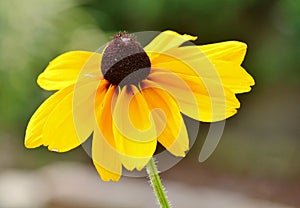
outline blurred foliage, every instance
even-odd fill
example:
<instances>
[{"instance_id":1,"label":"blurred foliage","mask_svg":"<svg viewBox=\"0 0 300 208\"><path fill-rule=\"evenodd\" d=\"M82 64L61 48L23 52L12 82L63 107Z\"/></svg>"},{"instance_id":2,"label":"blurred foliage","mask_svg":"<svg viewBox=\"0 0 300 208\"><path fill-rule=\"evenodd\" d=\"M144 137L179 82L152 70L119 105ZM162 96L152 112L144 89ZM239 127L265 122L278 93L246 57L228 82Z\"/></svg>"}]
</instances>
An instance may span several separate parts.
<instances>
[{"instance_id":1,"label":"blurred foliage","mask_svg":"<svg viewBox=\"0 0 300 208\"><path fill-rule=\"evenodd\" d=\"M23 131L29 116L41 101L42 92L37 86L36 79L39 73L47 66L48 62L56 56L68 50L77 49L96 50L98 46L105 41L105 37L100 29L95 26L93 18L85 11L78 7L76 2L68 0L49 0L41 2L37 0L22 1L16 0L10 1L0 1L0 19L1 53L0 58L1 66L0 71L1 75L0 80L0 92L1 100L0 107L1 111L0 124L2 129L4 128L18 132Z\"/></svg>"},{"instance_id":2,"label":"blurred foliage","mask_svg":"<svg viewBox=\"0 0 300 208\"><path fill-rule=\"evenodd\" d=\"M167 29L172 29L184 33L189 33L199 36L199 43L217 42L223 40L229 40L236 39L247 43L249 47L248 56L245 63L249 71L253 73L261 83L267 81L278 81L284 78L294 82L299 83L300 74L296 62L300 48L299 34L300 36L300 3L293 0L278 1L280 0L229 0L225 1L213 0L203 0L199 1L191 0L159 0L123 1L113 0L111 1L89 1L83 5L95 19L99 27L106 31L116 31L125 29L129 31L155 30L159 31Z\"/></svg>"},{"instance_id":3,"label":"blurred foliage","mask_svg":"<svg viewBox=\"0 0 300 208\"><path fill-rule=\"evenodd\" d=\"M226 40L239 40L247 43L249 48L244 64L245 68L255 77L257 83L253 93L240 97L252 103L252 112L247 103L246 110L242 108L240 117L230 127L230 131L237 130L233 126L239 123L243 123L249 128L234 137L234 140L225 142L223 150L216 154L229 156L232 149L229 142L240 141L241 137L251 137L253 141L245 152L255 152L255 142L264 142L275 134L269 134L275 126L269 125L265 131L264 139L260 137L260 132L255 132L259 122L264 119L265 111L260 107L263 102L266 108L274 103L268 102L268 98L278 96L277 102L281 102L281 96L286 94L284 90L296 89L300 83L299 57L300 51L300 2L293 0L228 0L224 1L214 0L123 0L100 1L94 0L25 0L11 0L9 1L0 1L0 63L0 150L5 149L8 143L21 146L26 125L33 112L49 94L38 87L35 81L38 75L54 57L68 50L95 50L107 41L108 36L118 31L126 30L130 32L145 31L158 31L170 29L183 33L187 33L200 36L196 42L201 44ZM271 123L279 120L288 121L290 117L299 115L299 110L290 108L288 113L283 113L280 117L276 117L278 111L283 110L281 104L279 108L274 108L268 120ZM293 139L299 137L299 131L293 130L294 134L287 134L287 138L281 138L287 149L300 142ZM278 129L283 133L287 133L296 126L296 122L292 124L283 123ZM284 101L291 103L300 100L291 93L289 97L284 97ZM255 96L261 89L272 88L259 99ZM263 147L272 149L272 142L265 142ZM288 159L296 156L289 154L281 164L285 161L296 161ZM46 157L45 153L41 150L37 150L36 154ZM256 109L262 110L257 112L256 117L251 117ZM236 162L236 166L243 166L242 162ZM277 151L279 147L275 145L273 150ZM275 164L271 169L276 170ZM271 90L274 85L276 90ZM294 167L299 171L300 167ZM245 147L239 143L240 147Z\"/></svg>"}]
</instances>

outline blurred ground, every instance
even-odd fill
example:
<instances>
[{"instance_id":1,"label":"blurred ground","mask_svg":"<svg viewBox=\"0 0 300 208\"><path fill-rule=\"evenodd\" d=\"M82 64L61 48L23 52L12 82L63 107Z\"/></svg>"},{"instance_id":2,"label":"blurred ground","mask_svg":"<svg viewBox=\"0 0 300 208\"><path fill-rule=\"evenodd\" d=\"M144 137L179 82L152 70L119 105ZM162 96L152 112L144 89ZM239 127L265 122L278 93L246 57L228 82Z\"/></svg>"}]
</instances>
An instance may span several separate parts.
<instances>
[{"instance_id":1,"label":"blurred ground","mask_svg":"<svg viewBox=\"0 0 300 208\"><path fill-rule=\"evenodd\" d=\"M281 204L284 204L289 207L300 207L300 201L299 197L300 193L300 180L290 181L283 179L275 179L258 176L251 176L244 174L231 172L221 171L216 168L212 168L208 165L204 163L195 163L185 162L181 163L162 175L169 180L174 180L185 184L192 187L208 187L213 189L222 191L224 194L229 193L237 193L249 198L259 200Z\"/></svg>"},{"instance_id":2,"label":"blurred ground","mask_svg":"<svg viewBox=\"0 0 300 208\"><path fill-rule=\"evenodd\" d=\"M96 171L89 166L76 163L55 163L46 166L36 171L7 170L0 175L0 207L7 208L91 208L99 207L108 208L150 208L157 207L151 187L145 178L122 178L120 182L116 183L107 183L100 181ZM168 191L169 200L177 207L195 208L199 207L212 208L251 208L255 207L264 208L292 208L297 206L289 206L275 201L271 202L245 193L245 188L238 188L231 185L232 189L224 189L229 186L223 183L231 181L216 178L212 181L213 176L209 176L204 172L197 172L197 168L190 171L185 167L179 166L168 174L163 174L163 182ZM173 171L178 172L183 171L184 181L175 180L172 176ZM262 186L258 182L252 181L251 186ZM245 185L243 181L239 181L239 185ZM247 183L249 187L249 180Z\"/></svg>"}]
</instances>

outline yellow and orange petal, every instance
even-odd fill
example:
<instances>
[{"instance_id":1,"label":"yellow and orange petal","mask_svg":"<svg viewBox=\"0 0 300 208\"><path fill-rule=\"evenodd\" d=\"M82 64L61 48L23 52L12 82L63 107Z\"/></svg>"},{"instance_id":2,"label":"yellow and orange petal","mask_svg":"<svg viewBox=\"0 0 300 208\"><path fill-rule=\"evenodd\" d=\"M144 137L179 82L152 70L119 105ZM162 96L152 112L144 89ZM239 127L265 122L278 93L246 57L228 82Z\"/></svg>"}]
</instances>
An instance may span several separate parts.
<instances>
[{"instance_id":1,"label":"yellow and orange petal","mask_svg":"<svg viewBox=\"0 0 300 208\"><path fill-rule=\"evenodd\" d=\"M140 170L146 165L153 155L155 151L157 142L156 135L156 127L150 114L149 108L144 98L141 93L136 86L132 85L128 85L130 86L125 86L121 89L116 101L113 114L113 132L117 150L120 154L121 160L124 167L129 170L137 169Z\"/></svg>"},{"instance_id":2,"label":"yellow and orange petal","mask_svg":"<svg viewBox=\"0 0 300 208\"><path fill-rule=\"evenodd\" d=\"M168 92L149 80L146 80L141 83L142 94L148 105L150 110L152 110L153 116L155 121L155 125L157 129L157 140L170 152L174 155L184 157L186 152L189 148L189 143L187 131L182 117L180 113L180 109L178 105L172 96Z\"/></svg>"},{"instance_id":3,"label":"yellow and orange petal","mask_svg":"<svg viewBox=\"0 0 300 208\"><path fill-rule=\"evenodd\" d=\"M114 138L112 127L112 111L114 104L114 96L116 96L116 86L104 84L100 85L97 91L94 104L96 125L95 124L94 131L92 149L92 156L93 162L99 174L104 181L108 181L111 180L116 181L120 179L122 168L121 170L122 164L118 153L116 150L116 144Z\"/></svg>"}]
</instances>

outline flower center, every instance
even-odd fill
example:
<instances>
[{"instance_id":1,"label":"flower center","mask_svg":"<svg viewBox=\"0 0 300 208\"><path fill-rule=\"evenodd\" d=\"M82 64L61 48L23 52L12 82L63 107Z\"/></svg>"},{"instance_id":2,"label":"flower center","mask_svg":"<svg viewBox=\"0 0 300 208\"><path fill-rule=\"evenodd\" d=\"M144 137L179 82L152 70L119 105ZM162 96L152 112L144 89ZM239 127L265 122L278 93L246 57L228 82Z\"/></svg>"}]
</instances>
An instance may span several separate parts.
<instances>
[{"instance_id":1,"label":"flower center","mask_svg":"<svg viewBox=\"0 0 300 208\"><path fill-rule=\"evenodd\" d=\"M113 41L109 42L103 53L101 64L101 70L104 77L107 80L112 84L117 85L119 84L123 86L129 84L136 84L146 78L149 74L151 65L150 60L146 53L143 49L139 42L136 41L132 36L127 33L121 33L121 32L115 35Z\"/></svg>"}]
</instances>

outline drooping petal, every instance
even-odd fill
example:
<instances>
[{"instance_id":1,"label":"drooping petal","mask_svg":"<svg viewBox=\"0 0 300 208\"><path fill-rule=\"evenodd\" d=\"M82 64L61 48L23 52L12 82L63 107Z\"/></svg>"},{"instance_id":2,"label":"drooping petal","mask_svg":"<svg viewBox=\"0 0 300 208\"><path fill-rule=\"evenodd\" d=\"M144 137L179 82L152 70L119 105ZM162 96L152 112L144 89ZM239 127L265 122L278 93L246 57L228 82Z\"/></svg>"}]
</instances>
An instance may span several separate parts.
<instances>
[{"instance_id":1,"label":"drooping petal","mask_svg":"<svg viewBox=\"0 0 300 208\"><path fill-rule=\"evenodd\" d=\"M217 63L212 63L212 60L202 52L200 48L196 46L187 46L171 49L151 59L152 69L150 76L153 81L159 82L160 85L172 90L172 93L177 93L180 101L180 107L183 113L195 119L209 122L222 120L234 115L239 107L239 103L235 96L235 93L245 92L250 90L250 85L254 84L253 80L240 66L241 58L244 54L244 44L237 46L238 50L233 47L232 43L223 45L223 49L227 54L231 52L231 56L222 55L214 56L226 60L226 66L222 60L214 61ZM185 84L195 94L196 102L187 99L183 100L185 94L189 89L181 89ZM162 71L171 73L162 75L156 74L157 72L161 73ZM231 69L237 74L236 76L227 71ZM177 79L181 79L183 81L174 81L174 77ZM213 57L213 52L211 52L209 56ZM198 108L198 113L193 110ZM195 103L199 106L195 109ZM237 76L241 78L237 80ZM228 50L225 50L226 46Z\"/></svg>"},{"instance_id":2,"label":"drooping petal","mask_svg":"<svg viewBox=\"0 0 300 208\"><path fill-rule=\"evenodd\" d=\"M235 41L228 41L230 42L219 43L201 46L200 47L192 46L187 46L178 48L174 48L165 53L158 55L150 55L152 67L166 69L178 74L182 74L201 77L203 79L221 80L222 85L236 93L241 93L250 91L253 84L254 86L254 80L240 65L244 57L246 49L246 44ZM212 48L216 45L217 49Z\"/></svg>"},{"instance_id":3,"label":"drooping petal","mask_svg":"<svg viewBox=\"0 0 300 208\"><path fill-rule=\"evenodd\" d=\"M73 106L73 100L74 90L72 92L64 96L60 101L54 108L48 117L43 129L43 141L45 146L48 146L48 149L53 151L62 152L68 151L78 146L85 141L92 132L94 126L75 126L74 120L73 111L78 111L83 110L84 113L87 113L86 118L93 116L92 112L85 108L84 106L89 99L76 103L76 106ZM84 123L86 121L82 120L80 123ZM89 125L92 122L87 121ZM82 112L78 113L82 115ZM80 135L76 132L80 132Z\"/></svg>"},{"instance_id":4,"label":"drooping petal","mask_svg":"<svg viewBox=\"0 0 300 208\"><path fill-rule=\"evenodd\" d=\"M111 180L113 181L117 181L120 179L122 172L122 166L120 160L119 155L116 150L115 147L111 146L103 136L98 127L96 127L94 131L93 137L92 148L92 159L95 166L102 180L107 181Z\"/></svg>"},{"instance_id":5,"label":"drooping petal","mask_svg":"<svg viewBox=\"0 0 300 208\"><path fill-rule=\"evenodd\" d=\"M139 171L145 166L153 155L156 148L156 128L154 123L153 118L151 118L149 109L146 102L141 94L135 86L132 85L123 87L120 93L117 98L115 108L113 114L113 132L115 139L116 147L120 154L122 163L127 170L132 170L136 167Z\"/></svg>"},{"instance_id":6,"label":"drooping petal","mask_svg":"<svg viewBox=\"0 0 300 208\"><path fill-rule=\"evenodd\" d=\"M152 82L147 80L145 80L141 83L142 87L142 93L150 109L154 110L153 115L155 122L156 126L164 129L158 136L158 141L171 153L176 156L185 156L185 151L189 150L189 141L187 131L184 122L180 113L180 110L178 105L168 92L163 89L159 86ZM162 110L157 112L157 109Z\"/></svg>"},{"instance_id":7,"label":"drooping petal","mask_svg":"<svg viewBox=\"0 0 300 208\"><path fill-rule=\"evenodd\" d=\"M51 113L55 108L61 101L65 97L71 94L75 86L71 86L57 92L52 95L41 104L41 105L35 112L31 118L29 122L26 130L25 141L25 146L28 148L34 148L42 145L46 145L46 144L43 138L43 129L48 118Z\"/></svg>"},{"instance_id":8,"label":"drooping petal","mask_svg":"<svg viewBox=\"0 0 300 208\"><path fill-rule=\"evenodd\" d=\"M97 53L84 51L72 51L63 54L59 56L49 63L49 64L42 74L40 74L37 81L40 87L46 90L59 90L74 84L77 80L79 73L84 69L92 74L96 76L100 76L100 68L99 70L102 55Z\"/></svg>"},{"instance_id":9,"label":"drooping petal","mask_svg":"<svg viewBox=\"0 0 300 208\"><path fill-rule=\"evenodd\" d=\"M153 119L151 118L150 111L147 104L138 90L136 86L131 85L123 88L120 93L116 102L116 106L113 113L113 121L114 125L118 130L121 133L126 137L139 142L148 142L153 140L157 135L156 130Z\"/></svg>"},{"instance_id":10,"label":"drooping petal","mask_svg":"<svg viewBox=\"0 0 300 208\"><path fill-rule=\"evenodd\" d=\"M96 94L94 106L95 112L95 117L97 125L95 126L93 138L92 151L93 162L102 180L107 181L111 180L118 181L121 175L122 167L119 155L118 151L117 153L114 137L112 127L112 110L114 106L114 96L116 96L116 86L110 85L107 83L99 86Z\"/></svg>"},{"instance_id":11,"label":"drooping petal","mask_svg":"<svg viewBox=\"0 0 300 208\"><path fill-rule=\"evenodd\" d=\"M223 120L235 114L238 111L235 109L239 108L239 103L235 96L235 94L229 90L223 87L220 82L216 82L210 79L203 81L198 77L194 76L180 75L170 72L157 72L160 70L149 75L149 79L158 84L163 88L170 94L175 98L179 105L181 112L194 119L206 122L211 122Z\"/></svg>"},{"instance_id":12,"label":"drooping petal","mask_svg":"<svg viewBox=\"0 0 300 208\"><path fill-rule=\"evenodd\" d=\"M74 124L79 138L85 138L89 136L93 129L95 121L94 116L90 116L94 114L95 100L96 96L100 90L100 92L105 94L107 90L108 82L104 79L99 81L91 78L84 78L86 79L81 79L76 83L73 94L73 109L72 107Z\"/></svg>"},{"instance_id":13,"label":"drooping petal","mask_svg":"<svg viewBox=\"0 0 300 208\"><path fill-rule=\"evenodd\" d=\"M95 111L96 119L98 126L99 130L103 135L107 142L114 147L115 145L114 137L112 129L112 110L114 107L114 98L116 91L116 86L112 85L106 85L106 90L101 88L98 89L95 99Z\"/></svg>"},{"instance_id":14,"label":"drooping petal","mask_svg":"<svg viewBox=\"0 0 300 208\"><path fill-rule=\"evenodd\" d=\"M164 52L172 48L176 48L183 44L184 42L197 39L197 37L188 35L187 34L181 35L176 32L168 30L161 33L151 41L148 45L144 47L144 50L148 52L154 52L159 53Z\"/></svg>"},{"instance_id":15,"label":"drooping petal","mask_svg":"<svg viewBox=\"0 0 300 208\"><path fill-rule=\"evenodd\" d=\"M151 61L151 67L155 69L162 69L173 72L179 74L184 74L194 76L200 76L205 78L218 79L218 75L215 70L214 66L205 54L197 47L181 47L179 48L173 48L166 52L162 53L158 55L150 53L148 53Z\"/></svg>"}]
</instances>

